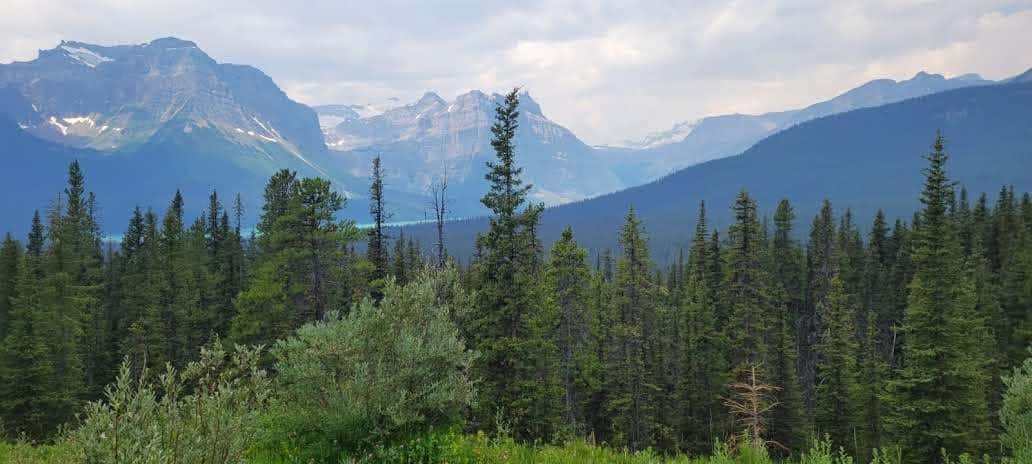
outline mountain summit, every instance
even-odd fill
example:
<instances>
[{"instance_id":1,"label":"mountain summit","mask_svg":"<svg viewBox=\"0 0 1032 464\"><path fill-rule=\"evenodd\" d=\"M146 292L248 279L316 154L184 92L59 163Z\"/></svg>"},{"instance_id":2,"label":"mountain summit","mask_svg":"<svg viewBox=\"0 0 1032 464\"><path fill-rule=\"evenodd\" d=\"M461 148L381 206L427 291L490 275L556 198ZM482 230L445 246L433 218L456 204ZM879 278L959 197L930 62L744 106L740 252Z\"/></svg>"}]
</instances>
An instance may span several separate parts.
<instances>
[{"instance_id":1,"label":"mountain summit","mask_svg":"<svg viewBox=\"0 0 1032 464\"><path fill-rule=\"evenodd\" d=\"M415 102L389 109L380 114L362 118L341 118L338 106L319 108L329 148L341 152L340 161L351 176L367 177L372 156L382 156L391 188L413 195L423 195L434 180L447 175L451 191L456 193L455 214L459 216L479 215L485 212L478 200L485 189L485 163L494 157L490 142L495 107L502 102L503 95L472 90L447 101L434 92L428 92ZM520 93L520 128L517 132L517 154L520 164L526 168L524 180L533 185L532 199L553 205L581 199L617 190L624 186L594 150L585 144L566 128L545 117L540 106L527 91Z\"/></svg>"},{"instance_id":2,"label":"mountain summit","mask_svg":"<svg viewBox=\"0 0 1032 464\"><path fill-rule=\"evenodd\" d=\"M341 189L349 189L348 181L325 168L327 153L315 111L288 98L272 79L254 67L216 62L191 41L168 37L137 45L104 46L67 40L52 49L40 51L35 60L0 65L0 119L36 138L62 148L88 166L101 163L108 172L116 170L149 180L138 186L142 191L130 191L134 183L95 185L101 204L120 214L128 214L133 205L122 205L124 196L146 204L164 205L178 187L189 193L187 205L200 211L208 191L215 188L227 195L238 192L257 200L267 177L280 168L291 168L302 174L333 178ZM53 177L53 172L21 172L23 176ZM123 218L115 216L116 225Z\"/></svg>"}]
</instances>

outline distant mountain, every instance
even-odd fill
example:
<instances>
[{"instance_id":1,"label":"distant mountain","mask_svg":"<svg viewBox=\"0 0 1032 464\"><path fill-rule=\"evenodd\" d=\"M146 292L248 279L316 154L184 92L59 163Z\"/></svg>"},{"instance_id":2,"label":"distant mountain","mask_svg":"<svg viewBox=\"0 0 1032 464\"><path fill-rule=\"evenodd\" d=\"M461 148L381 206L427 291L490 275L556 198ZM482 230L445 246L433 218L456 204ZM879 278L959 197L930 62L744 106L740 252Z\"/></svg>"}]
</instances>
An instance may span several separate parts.
<instances>
[{"instance_id":1,"label":"distant mountain","mask_svg":"<svg viewBox=\"0 0 1032 464\"><path fill-rule=\"evenodd\" d=\"M460 217L478 215L487 212L478 201L488 186L483 177L486 171L485 163L495 158L490 143L495 108L504 97L474 90L447 101L435 93L428 92L415 102L394 108L370 117L343 119L326 134L328 147L339 152L335 166L355 177L368 177L371 158L382 155L387 175L386 183L392 189L414 195L423 195L433 181L447 173L450 191L454 193L453 215ZM520 107L521 112L516 143L518 153L525 170L524 179L533 185L532 200L554 205L615 191L625 186L603 161L597 152L577 138L572 132L547 118L538 103L527 93L522 93ZM324 121L333 116L328 110L319 109Z\"/></svg>"},{"instance_id":2,"label":"distant mountain","mask_svg":"<svg viewBox=\"0 0 1032 464\"><path fill-rule=\"evenodd\" d=\"M627 184L636 185L658 178L680 168L707 161L741 153L763 138L797 124L821 117L861 108L872 107L957 88L995 83L972 73L948 79L940 75L920 72L910 79L898 82L890 79L880 79L871 81L831 99L797 110L751 115L738 114L709 117L694 121L679 123L669 130L648 135L640 141L627 143L625 148L606 148L606 153Z\"/></svg>"},{"instance_id":3,"label":"distant mountain","mask_svg":"<svg viewBox=\"0 0 1032 464\"><path fill-rule=\"evenodd\" d=\"M947 139L949 175L975 195L984 191L993 196L1002 185L1012 185L1019 190L1032 190L1032 82L957 89L872 108L861 109L808 121L769 136L740 155L719 159L683 169L654 182L597 198L548 209L542 217L541 236L547 245L558 238L563 226L572 226L579 243L591 249L615 248L618 229L629 207L634 207L648 229L651 246L660 262L675 258L678 249L688 246L699 201L706 201L711 225L723 232L733 219L730 207L737 192L744 188L758 200L761 213L770 216L781 198L790 198L796 210L796 232L802 237L824 198L831 199L838 212L851 207L862 228L866 228L878 208L884 208L889 217L908 220L917 208L926 154L937 130L941 130ZM484 219L450 223L448 231L453 254L468 257L473 236L487 227ZM413 227L405 235L432 237L432 231L427 227Z\"/></svg>"},{"instance_id":4,"label":"distant mountain","mask_svg":"<svg viewBox=\"0 0 1032 464\"><path fill-rule=\"evenodd\" d=\"M184 188L191 212L199 212L209 189L218 188L226 197L240 191L249 199L258 199L267 177L280 168L296 169L303 175L317 175L333 179L345 191L353 180L323 168L329 158L314 110L289 99L268 76L253 67L218 63L190 41L166 38L139 45L101 46L79 42L63 42L51 50L41 50L36 60L0 65L0 117L17 127L2 133L0 159L6 166L14 156L42 156L35 153L14 153L14 147L32 147L47 152L60 151L90 160L108 158L103 164L108 171L126 172L127 179L114 180L111 185L90 184L100 195L101 205L108 211L106 229L118 230L134 204L164 206L177 188ZM17 174L26 179L60 178L63 170L32 171L38 164L28 164ZM88 176L108 178L107 172L86 171ZM0 216L7 226L8 211L0 209ZM26 135L48 144L27 141ZM34 201L46 202L44 197L30 197ZM12 194L5 185L4 196Z\"/></svg>"}]
</instances>

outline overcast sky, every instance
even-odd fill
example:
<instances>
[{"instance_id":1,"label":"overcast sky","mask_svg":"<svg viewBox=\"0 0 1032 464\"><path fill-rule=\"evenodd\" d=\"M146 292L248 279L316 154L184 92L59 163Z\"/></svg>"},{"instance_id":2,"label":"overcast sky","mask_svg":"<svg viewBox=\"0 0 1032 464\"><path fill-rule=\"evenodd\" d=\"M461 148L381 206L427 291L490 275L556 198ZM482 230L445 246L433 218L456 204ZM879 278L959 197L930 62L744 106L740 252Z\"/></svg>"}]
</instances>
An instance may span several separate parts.
<instances>
[{"instance_id":1,"label":"overcast sky","mask_svg":"<svg viewBox=\"0 0 1032 464\"><path fill-rule=\"evenodd\" d=\"M922 70L951 76L975 71L990 79L1009 77L1032 66L1032 0L889 0L857 2L831 1L731 1L685 0L642 2L535 0L510 1L464 0L410 2L321 0L287 1L239 0L160 2L137 0L80 1L70 0L0 0L0 62L35 59L38 49L53 48L61 39L103 44L139 43L169 35L191 40L219 61L253 65L265 71L294 99L308 104L380 102L392 96L411 101L430 89L449 99L472 88L499 92L516 85L525 86L548 115L592 144L615 143L706 115L761 112L805 106L875 78L905 79Z\"/></svg>"}]
</instances>

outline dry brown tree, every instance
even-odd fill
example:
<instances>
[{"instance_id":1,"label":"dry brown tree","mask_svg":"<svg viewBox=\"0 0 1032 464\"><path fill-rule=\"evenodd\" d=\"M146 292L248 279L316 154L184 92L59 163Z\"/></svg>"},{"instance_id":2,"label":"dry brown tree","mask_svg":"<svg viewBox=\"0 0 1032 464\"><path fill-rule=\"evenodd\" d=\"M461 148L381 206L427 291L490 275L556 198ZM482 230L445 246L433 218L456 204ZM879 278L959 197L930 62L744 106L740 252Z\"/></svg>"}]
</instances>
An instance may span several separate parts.
<instances>
[{"instance_id":1,"label":"dry brown tree","mask_svg":"<svg viewBox=\"0 0 1032 464\"><path fill-rule=\"evenodd\" d=\"M767 440L765 436L767 432L767 421L766 414L780 404L773 395L782 388L760 382L757 378L757 367L752 365L745 382L731 383L728 387L733 391L730 397L725 398L724 405L728 407L735 424L742 427L739 435L732 436L732 444L739 439L747 440L750 447L765 448L772 446L787 450L785 446L773 440Z\"/></svg>"}]
</instances>

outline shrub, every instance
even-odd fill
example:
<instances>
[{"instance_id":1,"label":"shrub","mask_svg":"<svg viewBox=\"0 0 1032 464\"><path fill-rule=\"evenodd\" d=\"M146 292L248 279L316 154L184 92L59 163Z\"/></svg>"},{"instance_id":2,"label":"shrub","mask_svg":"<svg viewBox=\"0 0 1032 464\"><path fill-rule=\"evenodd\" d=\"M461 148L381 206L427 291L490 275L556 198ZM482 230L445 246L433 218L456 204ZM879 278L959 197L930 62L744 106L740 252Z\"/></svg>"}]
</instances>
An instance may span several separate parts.
<instances>
[{"instance_id":1,"label":"shrub","mask_svg":"<svg viewBox=\"0 0 1032 464\"><path fill-rule=\"evenodd\" d=\"M1000 412L1000 418L1004 431L1000 438L1002 443L1009 449L1015 462L1022 463L1032 463L1032 356L1024 361L1023 365L1015 369L1012 375L1004 379L1006 390Z\"/></svg>"},{"instance_id":2,"label":"shrub","mask_svg":"<svg viewBox=\"0 0 1032 464\"><path fill-rule=\"evenodd\" d=\"M258 368L260 349L237 347L228 364L226 354L217 341L209 347L202 349L200 359L191 363L180 373L168 365L156 384L148 381L145 368L136 380L129 362L123 362L116 381L106 389L105 400L88 404L82 426L71 437L83 451L86 463L193 464L217 464L242 463L257 434L258 416L266 403L269 391L265 372Z\"/></svg>"},{"instance_id":3,"label":"shrub","mask_svg":"<svg viewBox=\"0 0 1032 464\"><path fill-rule=\"evenodd\" d=\"M382 299L378 305L368 298L343 317L334 313L328 320L305 325L288 339L278 342L272 351L275 360L277 396L268 419L269 433L262 442L262 453L276 453L295 462L337 462L345 455L360 455L399 444L436 428L445 428L461 421L463 411L471 405L475 393L468 373L475 354L466 349L449 314L462 310L450 307L449 301L467 301L463 298L440 298L442 282L455 285L454 271L429 272L402 288L390 280L385 282Z\"/></svg>"}]
</instances>

